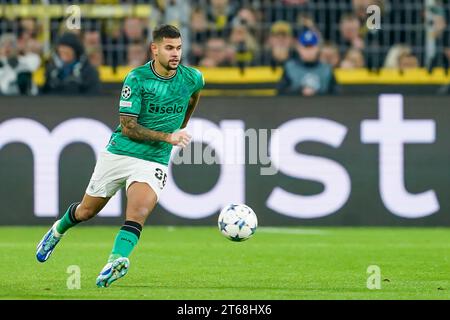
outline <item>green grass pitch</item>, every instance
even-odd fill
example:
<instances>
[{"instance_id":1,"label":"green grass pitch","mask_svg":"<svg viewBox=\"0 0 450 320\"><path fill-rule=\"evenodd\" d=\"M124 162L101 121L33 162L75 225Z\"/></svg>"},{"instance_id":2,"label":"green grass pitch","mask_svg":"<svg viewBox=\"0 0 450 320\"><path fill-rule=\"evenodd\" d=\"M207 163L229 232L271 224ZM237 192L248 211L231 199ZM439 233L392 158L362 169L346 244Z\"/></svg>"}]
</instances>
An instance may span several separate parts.
<instances>
[{"instance_id":1,"label":"green grass pitch","mask_svg":"<svg viewBox=\"0 0 450 320\"><path fill-rule=\"evenodd\" d=\"M145 227L139 243L130 257L131 264L128 274L108 288L96 288L95 283L96 276L105 263L118 227L101 227L79 226L69 231L46 263L41 264L35 260L35 246L48 228L38 227L0 227L0 256L3 267L0 279L0 299L212 299L216 300L243 299L450 299L450 229L437 228L259 228L253 238L245 242L235 243L225 239L215 227ZM381 288L372 290L367 289L367 268L371 265L378 265L381 271ZM71 274L66 271L70 265L79 266L81 273L81 289L68 289L67 282Z\"/></svg>"}]
</instances>

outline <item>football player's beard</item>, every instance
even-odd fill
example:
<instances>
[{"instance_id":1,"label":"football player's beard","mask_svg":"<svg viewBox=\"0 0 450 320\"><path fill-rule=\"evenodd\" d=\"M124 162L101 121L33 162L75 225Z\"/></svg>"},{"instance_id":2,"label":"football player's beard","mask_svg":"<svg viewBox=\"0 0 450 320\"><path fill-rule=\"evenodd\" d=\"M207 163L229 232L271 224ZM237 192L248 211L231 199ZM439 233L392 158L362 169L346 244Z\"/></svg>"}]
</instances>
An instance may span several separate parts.
<instances>
[{"instance_id":1,"label":"football player's beard","mask_svg":"<svg viewBox=\"0 0 450 320\"><path fill-rule=\"evenodd\" d=\"M166 70L175 70L177 69L179 65L179 61L178 60L176 67L172 67L170 66L170 62L168 62L166 66L165 65Z\"/></svg>"}]
</instances>

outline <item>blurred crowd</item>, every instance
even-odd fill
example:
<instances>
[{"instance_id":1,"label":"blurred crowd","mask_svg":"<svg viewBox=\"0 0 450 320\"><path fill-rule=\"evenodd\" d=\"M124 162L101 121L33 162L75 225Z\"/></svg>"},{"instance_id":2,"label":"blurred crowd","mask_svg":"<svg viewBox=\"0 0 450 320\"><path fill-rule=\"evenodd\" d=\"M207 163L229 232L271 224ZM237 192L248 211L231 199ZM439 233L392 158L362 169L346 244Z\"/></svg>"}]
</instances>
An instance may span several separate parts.
<instances>
[{"instance_id":1,"label":"blurred crowd","mask_svg":"<svg viewBox=\"0 0 450 320\"><path fill-rule=\"evenodd\" d=\"M183 63L205 67L219 67L234 66L244 69L249 66L285 67L285 71L279 85L279 92L286 94L300 92L304 95L335 92L333 69L382 68L397 68L401 70L419 67L448 67L450 58L449 3L436 0L430 15L425 14L425 0L251 0L244 1L228 0L94 0L76 1L48 0L48 4L145 4L151 6L150 16L146 19L131 17L121 19L109 18L81 18L81 29L68 29L64 18L52 19L50 23L50 47L46 46L42 20L35 18L10 19L0 18L0 94L69 93L96 93L101 88L97 68L103 65L110 66L114 69L119 66L139 66L151 59L149 48L152 30L159 24L172 24L179 27L183 36ZM366 8L371 5L377 5L381 12L381 29L368 28ZM45 68L45 85L38 89L30 79L33 72L41 66ZM426 50L431 33L435 48L431 57ZM21 4L21 0L0 0L1 4ZM40 1L30 0L26 2L40 4Z\"/></svg>"}]
</instances>

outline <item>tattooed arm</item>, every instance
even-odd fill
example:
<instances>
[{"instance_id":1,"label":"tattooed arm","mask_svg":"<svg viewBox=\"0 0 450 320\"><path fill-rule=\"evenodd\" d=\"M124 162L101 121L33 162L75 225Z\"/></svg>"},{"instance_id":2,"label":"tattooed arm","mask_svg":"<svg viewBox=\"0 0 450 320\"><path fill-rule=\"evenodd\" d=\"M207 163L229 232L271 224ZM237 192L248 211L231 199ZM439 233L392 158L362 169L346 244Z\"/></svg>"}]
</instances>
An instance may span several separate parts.
<instances>
[{"instance_id":1,"label":"tattooed arm","mask_svg":"<svg viewBox=\"0 0 450 320\"><path fill-rule=\"evenodd\" d=\"M190 136L186 132L166 133L149 129L146 128L137 123L137 117L132 116L120 115L120 122L122 129L122 133L126 136L133 140L142 141L162 141L176 146L180 146L184 147L188 144L190 140Z\"/></svg>"}]
</instances>

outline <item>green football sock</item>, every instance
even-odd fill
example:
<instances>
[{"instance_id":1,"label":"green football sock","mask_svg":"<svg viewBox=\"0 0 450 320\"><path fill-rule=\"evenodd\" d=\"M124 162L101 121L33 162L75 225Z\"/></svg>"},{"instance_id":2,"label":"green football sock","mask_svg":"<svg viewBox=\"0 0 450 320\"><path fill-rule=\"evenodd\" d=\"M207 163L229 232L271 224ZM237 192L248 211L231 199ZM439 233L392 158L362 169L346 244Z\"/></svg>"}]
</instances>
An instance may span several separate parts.
<instances>
[{"instance_id":1,"label":"green football sock","mask_svg":"<svg viewBox=\"0 0 450 320\"><path fill-rule=\"evenodd\" d=\"M110 255L108 259L108 263L120 257L128 257L131 253L135 246L136 246L139 239L142 228L140 224L133 221L125 221L125 223L120 230L117 235Z\"/></svg>"},{"instance_id":2,"label":"green football sock","mask_svg":"<svg viewBox=\"0 0 450 320\"><path fill-rule=\"evenodd\" d=\"M80 203L78 202L70 205L64 215L60 220L57 226L56 227L56 231L60 234L64 234L67 230L76 225L81 221L76 220L75 216L75 212L77 207Z\"/></svg>"}]
</instances>

